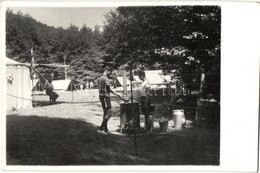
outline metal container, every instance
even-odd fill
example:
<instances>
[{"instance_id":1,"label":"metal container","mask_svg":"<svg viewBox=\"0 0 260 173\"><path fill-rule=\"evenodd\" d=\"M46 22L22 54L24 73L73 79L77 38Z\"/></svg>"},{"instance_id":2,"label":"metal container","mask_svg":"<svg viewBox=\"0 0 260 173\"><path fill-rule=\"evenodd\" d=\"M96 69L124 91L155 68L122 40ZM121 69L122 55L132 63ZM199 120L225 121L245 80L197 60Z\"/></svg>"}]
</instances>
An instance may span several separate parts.
<instances>
[{"instance_id":1,"label":"metal container","mask_svg":"<svg viewBox=\"0 0 260 173\"><path fill-rule=\"evenodd\" d=\"M167 132L168 130L168 119L164 119L164 116L159 122L161 132Z\"/></svg>"},{"instance_id":2,"label":"metal container","mask_svg":"<svg viewBox=\"0 0 260 173\"><path fill-rule=\"evenodd\" d=\"M197 101L197 106L195 120L197 126L206 125L215 124L219 123L220 113L219 115L220 109L219 104L217 101L213 100L206 100L200 99L198 100Z\"/></svg>"},{"instance_id":3,"label":"metal container","mask_svg":"<svg viewBox=\"0 0 260 173\"><path fill-rule=\"evenodd\" d=\"M172 113L173 113L174 127L176 130L182 130L184 126L186 121L185 118L184 110L182 109L180 110L173 110Z\"/></svg>"},{"instance_id":4,"label":"metal container","mask_svg":"<svg viewBox=\"0 0 260 173\"><path fill-rule=\"evenodd\" d=\"M133 127L133 125L135 125L135 128L140 128L140 124L139 107L139 103L133 103L133 107L132 108L132 104L128 102L123 102L125 103L120 103L120 124L121 132L125 130L126 129L132 129ZM133 109L134 111L134 116L133 115ZM133 116L134 118L133 120ZM134 121L134 124L133 123Z\"/></svg>"}]
</instances>

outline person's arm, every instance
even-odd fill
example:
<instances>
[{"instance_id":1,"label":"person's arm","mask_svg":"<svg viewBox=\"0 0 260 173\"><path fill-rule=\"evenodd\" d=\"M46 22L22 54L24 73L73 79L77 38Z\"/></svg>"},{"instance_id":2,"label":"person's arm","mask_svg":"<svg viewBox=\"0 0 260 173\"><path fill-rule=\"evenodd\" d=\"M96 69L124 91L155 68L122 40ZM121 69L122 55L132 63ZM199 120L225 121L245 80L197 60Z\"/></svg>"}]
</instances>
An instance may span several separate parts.
<instances>
[{"instance_id":1,"label":"person's arm","mask_svg":"<svg viewBox=\"0 0 260 173\"><path fill-rule=\"evenodd\" d=\"M143 80L145 81L141 84L141 88L145 88L148 84L148 81L147 80Z\"/></svg>"},{"instance_id":2,"label":"person's arm","mask_svg":"<svg viewBox=\"0 0 260 173\"><path fill-rule=\"evenodd\" d=\"M128 100L124 98L119 94L112 89L110 85L109 86L109 91L113 94L117 96L124 101L126 101ZM111 97L110 95L109 97Z\"/></svg>"},{"instance_id":3,"label":"person's arm","mask_svg":"<svg viewBox=\"0 0 260 173\"><path fill-rule=\"evenodd\" d=\"M110 85L109 86L109 91L113 94L121 98L121 96L112 89Z\"/></svg>"}]
</instances>

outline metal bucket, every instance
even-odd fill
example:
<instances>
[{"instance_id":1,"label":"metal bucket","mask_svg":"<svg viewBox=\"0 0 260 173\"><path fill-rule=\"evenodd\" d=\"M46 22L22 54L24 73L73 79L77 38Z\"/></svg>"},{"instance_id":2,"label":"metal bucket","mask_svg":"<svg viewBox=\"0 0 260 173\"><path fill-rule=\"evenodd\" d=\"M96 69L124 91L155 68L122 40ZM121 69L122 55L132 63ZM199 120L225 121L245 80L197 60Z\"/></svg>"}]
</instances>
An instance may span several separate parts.
<instances>
[{"instance_id":1,"label":"metal bucket","mask_svg":"<svg viewBox=\"0 0 260 173\"><path fill-rule=\"evenodd\" d=\"M184 126L186 121L185 119L184 110L173 110L172 113L173 113L174 127L176 130L182 130Z\"/></svg>"},{"instance_id":2,"label":"metal bucket","mask_svg":"<svg viewBox=\"0 0 260 173\"><path fill-rule=\"evenodd\" d=\"M126 128L133 128L133 125L135 125L135 128L140 128L140 124L139 107L139 103L133 103L133 107L131 103L120 103L120 125L121 131ZM133 117L133 110L134 108L134 120Z\"/></svg>"},{"instance_id":3,"label":"metal bucket","mask_svg":"<svg viewBox=\"0 0 260 173\"><path fill-rule=\"evenodd\" d=\"M168 120L163 120L165 121L159 121L160 128L161 132L167 132L168 130Z\"/></svg>"},{"instance_id":4,"label":"metal bucket","mask_svg":"<svg viewBox=\"0 0 260 173\"><path fill-rule=\"evenodd\" d=\"M219 105L217 101L201 100L197 100L197 106L195 120L197 126L205 125L216 124L218 123L219 119Z\"/></svg>"}]
</instances>

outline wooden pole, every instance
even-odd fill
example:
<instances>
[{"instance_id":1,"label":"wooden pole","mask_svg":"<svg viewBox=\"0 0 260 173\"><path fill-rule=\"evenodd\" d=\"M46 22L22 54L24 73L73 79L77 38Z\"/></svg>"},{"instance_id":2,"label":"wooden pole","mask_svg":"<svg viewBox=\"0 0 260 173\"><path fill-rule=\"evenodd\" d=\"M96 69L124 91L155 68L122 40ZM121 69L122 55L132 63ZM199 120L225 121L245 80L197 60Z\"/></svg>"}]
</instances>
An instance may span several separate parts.
<instances>
[{"instance_id":1,"label":"wooden pole","mask_svg":"<svg viewBox=\"0 0 260 173\"><path fill-rule=\"evenodd\" d=\"M65 79L66 81L67 77L67 74L66 67L64 67ZM64 56L64 65L66 65L66 56Z\"/></svg>"},{"instance_id":2,"label":"wooden pole","mask_svg":"<svg viewBox=\"0 0 260 173\"><path fill-rule=\"evenodd\" d=\"M31 86L32 96L32 107L34 108L35 107L34 96L34 91L33 90L34 86L34 82L33 75L32 76L33 72L31 72L32 88ZM31 70L33 69L32 67Z\"/></svg>"},{"instance_id":3,"label":"wooden pole","mask_svg":"<svg viewBox=\"0 0 260 173\"><path fill-rule=\"evenodd\" d=\"M74 102L73 92L72 83L72 79L70 82L70 87L72 95L72 102Z\"/></svg>"},{"instance_id":4,"label":"wooden pole","mask_svg":"<svg viewBox=\"0 0 260 173\"><path fill-rule=\"evenodd\" d=\"M136 123L135 120L135 112L133 100L133 91L132 86L133 78L132 67L130 70L130 83L131 97L132 112L133 124L134 139L135 154L136 156L137 154L137 148L136 135L135 126L136 128L135 123Z\"/></svg>"},{"instance_id":5,"label":"wooden pole","mask_svg":"<svg viewBox=\"0 0 260 173\"><path fill-rule=\"evenodd\" d=\"M123 94L126 95L127 95L127 81L126 72L127 71L123 70Z\"/></svg>"},{"instance_id":6,"label":"wooden pole","mask_svg":"<svg viewBox=\"0 0 260 173\"><path fill-rule=\"evenodd\" d=\"M67 78L67 74L66 67L64 68L65 72L65 81Z\"/></svg>"}]
</instances>

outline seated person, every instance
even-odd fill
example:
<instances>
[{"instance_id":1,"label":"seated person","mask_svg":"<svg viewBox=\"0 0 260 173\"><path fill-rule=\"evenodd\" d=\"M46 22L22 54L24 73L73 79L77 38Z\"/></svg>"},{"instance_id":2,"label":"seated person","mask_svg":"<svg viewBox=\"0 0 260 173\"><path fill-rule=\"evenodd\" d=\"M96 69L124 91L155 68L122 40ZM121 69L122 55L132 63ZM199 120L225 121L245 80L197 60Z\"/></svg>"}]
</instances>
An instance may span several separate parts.
<instances>
[{"instance_id":1,"label":"seated person","mask_svg":"<svg viewBox=\"0 0 260 173\"><path fill-rule=\"evenodd\" d=\"M45 85L46 89L46 94L49 95L50 100L49 101L55 102L56 100L59 96L58 94L53 91L54 89L53 85L51 84L52 80L53 79L48 79L50 80L46 81Z\"/></svg>"}]
</instances>

